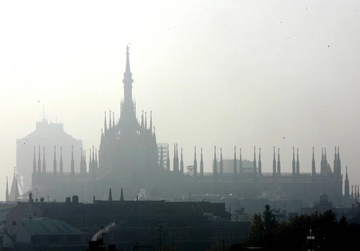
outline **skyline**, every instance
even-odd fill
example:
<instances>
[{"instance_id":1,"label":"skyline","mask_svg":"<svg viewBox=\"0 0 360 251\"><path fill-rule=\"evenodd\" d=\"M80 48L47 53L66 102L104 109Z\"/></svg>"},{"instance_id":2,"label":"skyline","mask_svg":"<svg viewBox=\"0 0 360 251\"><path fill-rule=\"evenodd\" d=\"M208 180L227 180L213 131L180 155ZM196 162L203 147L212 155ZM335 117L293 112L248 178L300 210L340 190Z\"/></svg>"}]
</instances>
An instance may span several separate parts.
<instances>
[{"instance_id":1,"label":"skyline","mask_svg":"<svg viewBox=\"0 0 360 251\"><path fill-rule=\"evenodd\" d=\"M263 172L272 172L273 147L280 148L281 154L282 172L291 172L292 148L299 148L301 172L310 172L313 146L315 150L316 172L320 169L321 148L327 148L328 161L332 167L334 147L340 147L343 176L348 165L350 183L355 185L359 179L359 117L356 112L360 107L359 93L360 35L356 32L360 29L359 3L350 1L345 3L319 1L287 4L283 1L242 3L231 1L224 3L201 1L197 2L171 3L162 0L151 4L144 1L140 4L111 2L101 5L85 2L55 6L46 2L37 5L24 2L22 8L10 3L1 3L0 18L5 39L1 42L0 81L2 88L0 106L3 114L0 151L3 157L3 185L8 175L10 187L15 163L16 139L22 138L35 130L35 123L43 118L43 109L48 120L64 123L64 130L76 139L81 139L85 150L99 146L105 111L111 110L119 118L123 87L122 81L125 65L126 46L130 44L130 61L133 78L133 97L136 101L137 119L141 117L142 110L152 113L158 143L169 143L171 154L175 143L183 149L185 166L192 164L195 145L198 161L203 147L206 172L211 170L214 146L223 152L223 158L233 158L233 150L236 145L238 159L240 147L244 159L252 160L254 146L262 149ZM0 201L5 199L5 184L0 190Z\"/></svg>"}]
</instances>

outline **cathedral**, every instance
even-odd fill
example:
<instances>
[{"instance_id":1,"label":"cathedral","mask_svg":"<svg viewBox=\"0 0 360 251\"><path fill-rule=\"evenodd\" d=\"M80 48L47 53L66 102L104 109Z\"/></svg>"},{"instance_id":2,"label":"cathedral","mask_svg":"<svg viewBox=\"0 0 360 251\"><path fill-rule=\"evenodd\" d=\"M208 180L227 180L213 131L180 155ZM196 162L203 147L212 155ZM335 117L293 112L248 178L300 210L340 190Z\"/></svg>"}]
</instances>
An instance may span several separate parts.
<instances>
[{"instance_id":1,"label":"cathedral","mask_svg":"<svg viewBox=\"0 0 360 251\"><path fill-rule=\"evenodd\" d=\"M175 144L172 158L167 144L158 144L156 140L155 128L152 122L152 115L143 112L139 120L136 116L136 106L132 96L132 89L133 79L130 67L129 50L127 46L125 71L123 80L124 96L120 106L120 118L116 120L113 113L104 116L104 127L101 132L99 149L93 147L88 153L81 148L78 164L74 160L75 148L71 148L71 160L65 163L60 152L60 158L56 158L56 147L53 154L52 169L43 170L36 168L41 158L36 158L36 148L33 153L32 193L43 199L63 201L67 196L78 195L83 202L90 202L96 199L118 200L123 197L122 192L124 188L127 199L148 199L155 200L167 198L178 200L189 194L198 195L212 193L223 195L233 194L239 198L265 198L273 200L302 200L305 204L317 200L320 194L327 194L330 200L336 205L346 205L354 196L354 192L350 192L347 168L344 178L342 172L339 147L335 147L333 166L329 163L326 149L322 149L321 160L319 170L316 169L314 149L312 157L312 168L310 173L301 173L298 150L293 148L292 173L285 173L281 171L280 149L273 149L273 155L272 172L262 172L261 149L254 149L254 159L250 161L242 159L241 150L234 148L234 156L232 160L222 158L222 150L214 148L213 164L211 173L204 172L204 163L202 149L197 152L195 147L193 161L185 171L182 150ZM69 166L68 171L64 171L63 165Z\"/></svg>"}]
</instances>

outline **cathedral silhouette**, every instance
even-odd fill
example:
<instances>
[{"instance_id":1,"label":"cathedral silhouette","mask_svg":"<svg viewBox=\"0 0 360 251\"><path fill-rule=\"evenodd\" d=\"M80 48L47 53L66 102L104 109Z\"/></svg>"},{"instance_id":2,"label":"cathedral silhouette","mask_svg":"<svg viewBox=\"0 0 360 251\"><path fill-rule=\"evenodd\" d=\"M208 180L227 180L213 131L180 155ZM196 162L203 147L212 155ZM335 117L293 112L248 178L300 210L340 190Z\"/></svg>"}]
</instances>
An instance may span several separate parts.
<instances>
[{"instance_id":1,"label":"cathedral silhouette","mask_svg":"<svg viewBox=\"0 0 360 251\"><path fill-rule=\"evenodd\" d=\"M38 168L40 159L34 156L40 155L34 146L32 181L31 190L34 196L46 197L50 200L64 201L66 197L77 194L82 202L89 202L96 199L119 199L124 195L120 192L124 189L125 199L149 199L154 200L168 198L178 200L190 194L197 195L212 193L223 195L231 194L240 198L265 198L275 200L302 200L306 202L312 202L318 199L320 194L327 194L330 200L336 205L344 205L355 195L350 195L347 168L344 183L342 172L339 147L335 147L333 167L329 165L326 149L322 149L320 167L317 173L314 152L313 148L311 173L300 172L300 163L298 150L293 147L292 173L281 172L280 149L273 149L273 171L268 173L262 171L261 149L254 149L254 157L253 161L242 160L241 149L234 148L234 158L230 160L223 160L221 148L219 159L215 146L211 173L205 173L202 148L199 157L194 147L194 159L192 165L188 166L188 171L184 169L182 150L175 144L171 162L168 144L158 144L156 140L155 128L152 123L152 116L151 111L148 122L147 113L143 112L139 121L136 117L136 106L132 96L132 88L133 80L130 66L129 47L126 49L126 63L123 81L124 95L120 108L120 119L116 120L113 113L105 114L99 149L91 148L87 158L85 150L81 149L79 158L81 163L75 164L73 148L70 163L64 163L61 152L58 170L57 166L56 151L55 146L52 171ZM63 165L70 166L70 171L64 171Z\"/></svg>"}]
</instances>

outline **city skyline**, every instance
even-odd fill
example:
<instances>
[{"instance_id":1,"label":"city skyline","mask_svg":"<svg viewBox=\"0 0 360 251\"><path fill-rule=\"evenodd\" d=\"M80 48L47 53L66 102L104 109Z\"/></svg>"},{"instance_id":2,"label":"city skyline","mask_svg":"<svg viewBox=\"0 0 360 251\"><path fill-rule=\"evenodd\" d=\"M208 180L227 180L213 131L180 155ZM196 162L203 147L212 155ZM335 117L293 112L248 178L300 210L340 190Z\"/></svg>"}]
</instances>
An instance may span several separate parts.
<instances>
[{"instance_id":1,"label":"city skyline","mask_svg":"<svg viewBox=\"0 0 360 251\"><path fill-rule=\"evenodd\" d=\"M120 101L124 95L122 81L124 70L125 47L130 44L131 65L133 76L133 96L136 100L138 120L142 111L152 114L158 143L169 143L171 152L175 143L184 150L185 166L192 164L195 145L198 159L202 147L206 171L210 172L214 147L222 150L224 158L233 158L233 148L242 149L243 158L252 160L254 146L262 149L263 172L271 172L273 147L281 149L282 172L291 172L292 148L300 148L300 172L311 172L312 149L315 148L316 172L320 170L321 147L327 149L328 160L332 166L334 147L340 147L343 175L348 165L350 184L358 184L359 121L356 111L360 108L359 87L357 83L360 49L356 46L360 39L356 31L359 27L359 4L321 3L284 4L279 0L279 5L254 3L203 3L168 4L163 3L121 6L111 3L99 6L91 5L75 5L70 11L64 6L58 6L60 11L55 13L54 5L44 4L45 13L32 6L17 9L18 19L3 12L2 18L11 22L10 27L4 27L7 40L3 41L0 78L3 88L0 105L3 115L2 145L4 184L7 176L11 182L15 162L16 139L24 137L35 129L35 123L43 118L43 110L49 121L64 122L64 130L72 136L83 141L84 150L99 146L105 111L113 111L117 120L120 114ZM0 190L0 200L4 200L6 190L4 185ZM15 11L15 7L8 3L10 10Z\"/></svg>"}]
</instances>

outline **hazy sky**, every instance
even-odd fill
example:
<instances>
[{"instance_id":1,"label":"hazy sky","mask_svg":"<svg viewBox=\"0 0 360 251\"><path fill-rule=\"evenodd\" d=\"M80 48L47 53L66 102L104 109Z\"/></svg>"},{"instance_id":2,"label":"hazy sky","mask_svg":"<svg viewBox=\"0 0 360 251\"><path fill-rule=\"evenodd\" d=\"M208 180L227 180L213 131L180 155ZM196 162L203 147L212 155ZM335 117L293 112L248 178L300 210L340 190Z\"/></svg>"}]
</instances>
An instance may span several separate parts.
<instances>
[{"instance_id":1,"label":"hazy sky","mask_svg":"<svg viewBox=\"0 0 360 251\"><path fill-rule=\"evenodd\" d=\"M48 121L64 123L65 131L77 139L82 139L85 149L99 146L105 111L113 111L118 119L123 91L122 79L125 68L126 46L130 44L130 62L134 80L133 93L139 119L143 110L152 113L158 143L178 144L179 148L183 148L185 165L192 165L194 146L203 149L206 170L210 172L214 146L223 150L223 158L233 158L233 147L242 148L243 158L253 159L253 147L261 148L263 172L272 172L273 146L280 148L282 171L291 173L292 147L299 148L301 172L311 172L312 147L315 147L316 171L320 170L321 148L326 147L329 163L333 166L334 146L340 146L343 175L347 165L351 184L359 184L360 174L360 116L360 1L229 1L10 1L0 3L0 108L1 114L0 139L1 173L0 200L4 200L6 175L11 182L15 165L16 139L24 137L35 130L35 123L43 118L43 107Z\"/></svg>"}]
</instances>

